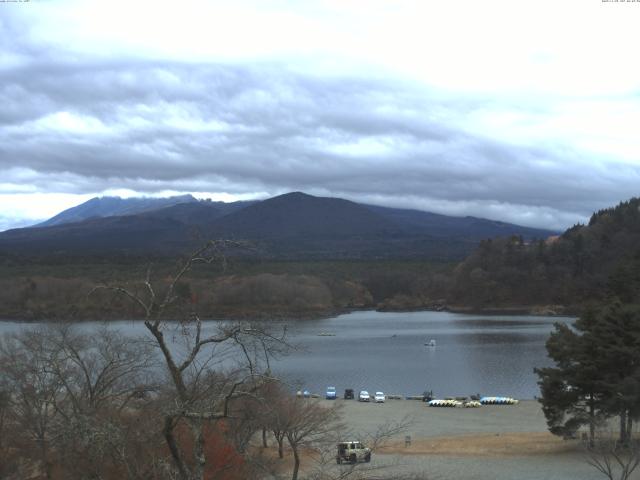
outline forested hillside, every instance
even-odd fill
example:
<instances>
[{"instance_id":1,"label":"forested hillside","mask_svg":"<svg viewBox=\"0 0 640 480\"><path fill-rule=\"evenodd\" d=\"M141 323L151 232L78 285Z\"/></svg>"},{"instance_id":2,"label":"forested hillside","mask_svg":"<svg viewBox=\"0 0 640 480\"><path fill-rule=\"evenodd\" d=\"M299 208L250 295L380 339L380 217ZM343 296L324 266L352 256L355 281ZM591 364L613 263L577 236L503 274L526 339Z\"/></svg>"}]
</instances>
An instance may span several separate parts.
<instances>
[{"instance_id":1,"label":"forested hillside","mask_svg":"<svg viewBox=\"0 0 640 480\"><path fill-rule=\"evenodd\" d=\"M632 273L640 267L640 199L634 198L615 207L599 211L593 215L588 225L576 225L559 236L536 240L513 236L486 239L461 263L425 260L404 248L402 259L326 259L288 260L230 256L226 270L197 268L185 280L184 301L196 303L202 316L208 318L241 318L316 317L353 309L405 310L440 309L521 313L579 313L589 302L603 300L612 282L617 282L616 291L627 291L626 296L639 296L640 288ZM29 258L0 255L0 318L60 319L136 318L139 314L132 303L103 298L88 298L87 294L95 284L123 281L139 285L151 263L159 279L169 271L178 257L105 256ZM176 215L144 216L150 222L168 223L184 217L184 208L210 208L205 205L192 203L169 208ZM132 217L113 217L101 220L101 224L129 224ZM148 241L143 231L148 225L138 221L141 241ZM154 235L150 240L168 243L173 238ZM378 243L378 247L393 253L395 245ZM279 248L286 249L289 244L279 239ZM103 233L103 242L111 239ZM332 244L328 243L321 248L329 249Z\"/></svg>"},{"instance_id":2,"label":"forested hillside","mask_svg":"<svg viewBox=\"0 0 640 480\"><path fill-rule=\"evenodd\" d=\"M601 299L607 292L609 275L616 273L615 278L624 279L626 270L635 263L640 253L640 199L634 198L615 207L601 210L593 214L588 225L576 225L557 238L528 242L519 237L487 240L481 243L477 250L456 268L450 300L458 304L479 308L502 306L562 305L573 309L583 303Z\"/></svg>"}]
</instances>

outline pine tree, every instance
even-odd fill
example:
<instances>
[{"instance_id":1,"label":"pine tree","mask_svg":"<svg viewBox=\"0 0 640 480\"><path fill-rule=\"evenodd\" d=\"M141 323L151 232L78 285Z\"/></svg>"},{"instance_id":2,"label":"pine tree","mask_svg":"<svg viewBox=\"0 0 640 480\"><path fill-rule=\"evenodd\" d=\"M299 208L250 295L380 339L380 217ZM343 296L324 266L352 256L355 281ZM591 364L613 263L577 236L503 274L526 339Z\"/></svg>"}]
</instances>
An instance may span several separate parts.
<instances>
[{"instance_id":1,"label":"pine tree","mask_svg":"<svg viewBox=\"0 0 640 480\"><path fill-rule=\"evenodd\" d=\"M633 421L640 417L640 308L633 304L622 304L615 295L607 304L597 310L591 310L582 315L571 327L557 323L546 344L549 357L555 361L556 367L537 369L542 396L540 400L551 433L565 437L573 436L580 427L588 424L590 431L590 439L592 442L596 424L600 419L620 416L620 439L624 444L629 441Z\"/></svg>"},{"instance_id":2,"label":"pine tree","mask_svg":"<svg viewBox=\"0 0 640 480\"><path fill-rule=\"evenodd\" d=\"M633 422L640 414L640 308L632 304L623 304L616 300L600 310L594 332L600 342L596 353L599 358L599 363L605 378L602 384L604 408L611 415L618 415L620 419L620 441L624 444L629 442Z\"/></svg>"},{"instance_id":3,"label":"pine tree","mask_svg":"<svg viewBox=\"0 0 640 480\"><path fill-rule=\"evenodd\" d=\"M602 385L603 380L595 353L596 341L588 332L593 320L591 314L587 314L571 328L564 324L555 324L555 330L550 336L546 345L549 356L555 361L556 367L544 368L535 370L540 378L541 397L540 399L550 432L566 438L573 437L579 428L585 425L589 427L590 441L593 441L597 420L606 414L602 409Z\"/></svg>"}]
</instances>

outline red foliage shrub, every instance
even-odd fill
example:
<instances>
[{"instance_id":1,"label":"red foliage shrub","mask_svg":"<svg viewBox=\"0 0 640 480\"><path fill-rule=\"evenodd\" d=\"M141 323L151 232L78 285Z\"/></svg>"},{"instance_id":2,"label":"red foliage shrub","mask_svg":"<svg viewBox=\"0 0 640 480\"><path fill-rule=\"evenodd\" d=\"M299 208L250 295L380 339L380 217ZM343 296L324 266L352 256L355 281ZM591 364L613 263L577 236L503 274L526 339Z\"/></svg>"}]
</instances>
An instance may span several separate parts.
<instances>
[{"instance_id":1,"label":"red foliage shrub","mask_svg":"<svg viewBox=\"0 0 640 480\"><path fill-rule=\"evenodd\" d=\"M227 424L221 421L214 424L208 424L204 426L205 436L205 453L207 461L207 466L205 472L205 480L240 480L244 478L243 473L244 459L227 439L225 433L227 429Z\"/></svg>"}]
</instances>

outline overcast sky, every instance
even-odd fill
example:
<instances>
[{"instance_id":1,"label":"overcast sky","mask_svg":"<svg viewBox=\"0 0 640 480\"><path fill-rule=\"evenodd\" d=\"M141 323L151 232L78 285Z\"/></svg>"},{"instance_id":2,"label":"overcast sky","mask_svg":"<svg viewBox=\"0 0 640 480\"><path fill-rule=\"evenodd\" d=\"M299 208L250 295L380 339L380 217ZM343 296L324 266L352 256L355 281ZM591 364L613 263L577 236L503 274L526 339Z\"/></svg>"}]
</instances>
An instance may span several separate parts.
<instances>
[{"instance_id":1,"label":"overcast sky","mask_svg":"<svg viewBox=\"0 0 640 480\"><path fill-rule=\"evenodd\" d=\"M185 193L222 200L261 198L294 191L455 215L474 215L532 226L561 229L586 220L593 211L640 194L640 2L605 2L601 0L458 1L348 0L306 1L112 1L0 2L0 230L30 224L98 195L167 195Z\"/></svg>"}]
</instances>

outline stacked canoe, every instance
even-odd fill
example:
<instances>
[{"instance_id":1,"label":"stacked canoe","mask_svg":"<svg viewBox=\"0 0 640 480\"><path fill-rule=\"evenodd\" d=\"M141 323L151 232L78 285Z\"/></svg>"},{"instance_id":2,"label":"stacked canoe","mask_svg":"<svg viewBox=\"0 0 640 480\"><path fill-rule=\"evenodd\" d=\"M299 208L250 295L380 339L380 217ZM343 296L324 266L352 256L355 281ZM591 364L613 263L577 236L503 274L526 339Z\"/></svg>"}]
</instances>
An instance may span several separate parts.
<instances>
[{"instance_id":1,"label":"stacked canoe","mask_svg":"<svg viewBox=\"0 0 640 480\"><path fill-rule=\"evenodd\" d=\"M518 403L518 400L510 397L482 397L479 402L483 405L514 405Z\"/></svg>"},{"instance_id":2,"label":"stacked canoe","mask_svg":"<svg viewBox=\"0 0 640 480\"><path fill-rule=\"evenodd\" d=\"M435 399L428 402L428 406L433 407L458 407L462 406L462 402L454 399Z\"/></svg>"}]
</instances>

